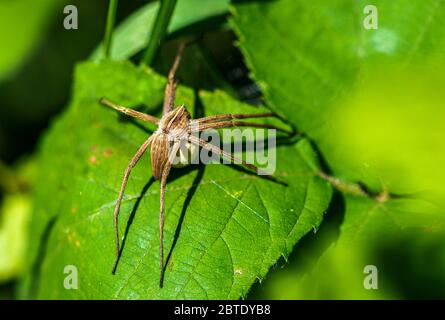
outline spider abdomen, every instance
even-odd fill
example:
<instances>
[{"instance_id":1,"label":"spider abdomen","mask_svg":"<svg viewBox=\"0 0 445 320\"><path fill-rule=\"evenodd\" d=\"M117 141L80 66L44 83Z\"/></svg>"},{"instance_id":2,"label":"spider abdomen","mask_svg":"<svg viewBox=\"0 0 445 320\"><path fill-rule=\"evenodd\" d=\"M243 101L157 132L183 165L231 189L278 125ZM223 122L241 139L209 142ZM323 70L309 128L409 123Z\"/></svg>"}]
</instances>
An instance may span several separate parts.
<instances>
[{"instance_id":1,"label":"spider abdomen","mask_svg":"<svg viewBox=\"0 0 445 320\"><path fill-rule=\"evenodd\" d=\"M152 174L156 179L160 179L162 175L163 170L168 160L169 143L167 134L161 133L155 133L151 145L151 154Z\"/></svg>"}]
</instances>

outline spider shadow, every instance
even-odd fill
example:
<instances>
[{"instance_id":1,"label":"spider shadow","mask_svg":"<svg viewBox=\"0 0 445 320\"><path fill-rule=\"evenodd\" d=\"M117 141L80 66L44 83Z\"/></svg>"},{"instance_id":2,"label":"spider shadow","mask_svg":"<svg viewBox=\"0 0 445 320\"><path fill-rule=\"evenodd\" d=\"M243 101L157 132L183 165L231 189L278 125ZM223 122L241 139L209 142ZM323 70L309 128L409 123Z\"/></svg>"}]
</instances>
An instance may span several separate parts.
<instances>
[{"instance_id":1,"label":"spider shadow","mask_svg":"<svg viewBox=\"0 0 445 320\"><path fill-rule=\"evenodd\" d=\"M284 181L280 180L272 175L258 175L254 173L240 164L235 163L225 164L242 173L249 175L254 175L261 179L267 180L280 185L287 187L289 185ZM302 135L297 134L295 130L293 133L289 135L282 136L282 135L276 137L276 142L273 147L275 148L283 146L293 145L302 138ZM268 140L261 141L259 140L255 140L246 142L246 147L242 149L246 152L255 152L258 147L262 150L270 150L271 148L269 145ZM229 143L223 143L221 147L225 150L234 150L234 142ZM209 153L213 154L209 157L216 160L219 158L211 152Z\"/></svg>"},{"instance_id":2,"label":"spider shadow","mask_svg":"<svg viewBox=\"0 0 445 320\"><path fill-rule=\"evenodd\" d=\"M163 267L165 272L167 268L171 259L171 257L182 229L183 221L187 210L195 193L201 182L203 178L206 166L203 164L199 164L197 167L198 172L194 179L190 188L187 193L180 215L175 231L172 244ZM277 146L282 145L294 144L296 136L292 135L290 136L277 138ZM175 175L171 181L173 181L178 178L190 172L196 168L196 166L189 166L180 170L182 171L179 175L173 174ZM229 166L243 173L258 176L240 165L233 164L229 164ZM287 183L280 181L273 177L260 175L259 177L288 187ZM198 114L200 110L198 110L198 112L194 111Z\"/></svg>"},{"instance_id":3,"label":"spider shadow","mask_svg":"<svg viewBox=\"0 0 445 320\"><path fill-rule=\"evenodd\" d=\"M204 166L198 166L197 170L195 166L187 166L189 167L182 168L172 171L169 177L168 182L172 182L193 171L198 170L198 174L194 179L192 185L187 194L185 202L182 210L180 216L176 229L173 242L172 247L169 252L165 265L166 266L175 245L181 229L182 224L185 214L193 196L197 189L203 177L204 173ZM145 196L149 189L153 184L157 180L153 177L151 177L141 190L141 191L134 205L127 221L125 230L123 234L124 235L119 251L119 255L115 266L118 266L121 257L126 245L127 237L133 223L136 213L139 209L140 204L142 200Z\"/></svg>"},{"instance_id":4,"label":"spider shadow","mask_svg":"<svg viewBox=\"0 0 445 320\"><path fill-rule=\"evenodd\" d=\"M166 269L170 260L178 239L181 232L182 227L185 214L191 202L191 201L195 194L197 189L199 186L203 178L205 170L205 165L199 165L197 170L198 172L194 179L190 188L187 193L186 199L184 201L177 225L175 231L174 237L164 265L164 269Z\"/></svg>"},{"instance_id":5,"label":"spider shadow","mask_svg":"<svg viewBox=\"0 0 445 320\"><path fill-rule=\"evenodd\" d=\"M54 229L54 226L58 217L59 216L53 216L47 223L45 227L40 236L39 244L37 250L37 254L35 259L32 264L30 269L31 279L27 289L29 289L27 294L26 299L35 299L39 288L41 284L41 278L42 266L43 262L47 255L48 249L49 239Z\"/></svg>"},{"instance_id":6,"label":"spider shadow","mask_svg":"<svg viewBox=\"0 0 445 320\"><path fill-rule=\"evenodd\" d=\"M145 184L141 191L141 192L134 205L128 219L124 233L124 235L120 248L118 258L116 262L116 271L121 257L126 244L127 236L135 217L135 215L140 205L141 200L143 199L151 185L155 182L155 178L152 176L149 181Z\"/></svg>"}]
</instances>

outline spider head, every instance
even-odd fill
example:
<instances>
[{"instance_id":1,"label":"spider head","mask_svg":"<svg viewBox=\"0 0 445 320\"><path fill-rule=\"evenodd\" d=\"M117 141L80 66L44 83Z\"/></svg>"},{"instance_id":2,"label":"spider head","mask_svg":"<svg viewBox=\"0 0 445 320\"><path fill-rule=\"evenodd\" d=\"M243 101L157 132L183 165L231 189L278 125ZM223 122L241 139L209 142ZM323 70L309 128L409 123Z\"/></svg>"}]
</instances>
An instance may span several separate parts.
<instances>
[{"instance_id":1,"label":"spider head","mask_svg":"<svg viewBox=\"0 0 445 320\"><path fill-rule=\"evenodd\" d=\"M189 123L191 118L190 114L184 106L180 106L165 114L160 120L158 130L154 133L151 145L152 174L158 180L161 176L164 168L169 158L169 152L174 141L178 141L187 138L188 133ZM182 153L177 155L182 159Z\"/></svg>"},{"instance_id":2,"label":"spider head","mask_svg":"<svg viewBox=\"0 0 445 320\"><path fill-rule=\"evenodd\" d=\"M190 114L185 107L182 105L167 113L162 117L159 123L159 131L168 134L172 131L178 131L176 132L186 131L188 125L191 118Z\"/></svg>"}]
</instances>

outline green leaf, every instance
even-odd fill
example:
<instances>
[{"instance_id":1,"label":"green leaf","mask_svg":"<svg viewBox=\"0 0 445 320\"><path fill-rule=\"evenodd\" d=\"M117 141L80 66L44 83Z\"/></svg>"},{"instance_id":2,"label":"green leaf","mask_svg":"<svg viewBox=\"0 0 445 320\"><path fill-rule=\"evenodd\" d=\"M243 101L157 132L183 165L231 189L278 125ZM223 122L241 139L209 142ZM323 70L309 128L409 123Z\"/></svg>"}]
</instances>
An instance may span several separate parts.
<instances>
[{"instance_id":1,"label":"green leaf","mask_svg":"<svg viewBox=\"0 0 445 320\"><path fill-rule=\"evenodd\" d=\"M156 1L147 4L132 14L115 29L111 51L111 58L115 60L124 60L131 57L146 47L150 38L153 24L160 4ZM177 5L168 28L168 34L178 33L187 29L191 32L190 28L199 23L202 24L210 21L228 13L229 7L229 0L216 0L203 2L199 0L180 0ZM96 60L103 58L103 51L100 45L92 54L92 59Z\"/></svg>"},{"instance_id":2,"label":"green leaf","mask_svg":"<svg viewBox=\"0 0 445 320\"><path fill-rule=\"evenodd\" d=\"M74 95L68 109L52 126L40 147L41 180L46 182L36 186L30 257L31 276L25 279L22 291L38 298L94 298L151 299L155 298L220 299L224 298L235 299L245 296L252 284L258 279L262 279L282 255L286 259L297 241L307 233L318 228L331 197L331 186L316 175L319 169L317 157L308 141L303 139L295 144L280 145L276 148L278 166L275 175L288 186L278 184L230 166L218 165L196 166L173 170L167 186L164 248L167 256L172 249L165 275L164 288L159 290L159 235L158 227L159 205L159 182L150 182L151 172L149 154L144 155L137 167L132 172L121 209L120 228L125 236L122 256L115 275L110 275L114 257L114 239L112 215L123 173L128 161L149 133L132 121L125 121L113 111L98 104L98 99L103 96L127 106L145 105L143 111L156 114L163 97L165 79L147 69L137 68L128 62L103 62L97 63L83 63L76 69ZM190 89L179 87L176 103L184 103L194 114L193 107L202 105L207 114L230 112L251 112L255 108L241 103L221 92L200 92L199 104ZM66 290L63 285L65 276L64 269L68 264L78 267L78 290Z\"/></svg>"},{"instance_id":3,"label":"green leaf","mask_svg":"<svg viewBox=\"0 0 445 320\"><path fill-rule=\"evenodd\" d=\"M260 86L268 102L272 108L286 116L305 132L324 123L321 113L326 104L354 79L357 70L356 61L354 14L351 10L352 1L332 1L327 5L325 1L318 0L310 3L306 1L280 0L282 1L249 2L237 4L233 9L233 18L231 24L239 39L239 45L252 72L252 76Z\"/></svg>"},{"instance_id":4,"label":"green leaf","mask_svg":"<svg viewBox=\"0 0 445 320\"><path fill-rule=\"evenodd\" d=\"M312 247L301 247L297 266L290 267L282 272L273 274L265 283L259 298L264 299L417 299L427 298L440 299L444 297L445 291L442 285L437 285L444 283L445 252L443 248L445 219L438 208L425 201L414 199L391 199L381 202L369 198L347 195L345 199L344 210L338 238L334 237L337 227L334 223L327 226L324 222L318 234L324 234L324 238L313 239ZM375 266L377 271L378 290L367 290L363 284L369 272L365 273L364 268L369 265ZM321 243L329 241L326 249L320 253ZM341 212L329 212L336 215Z\"/></svg>"},{"instance_id":5,"label":"green leaf","mask_svg":"<svg viewBox=\"0 0 445 320\"><path fill-rule=\"evenodd\" d=\"M240 47L252 72L252 76L260 85L268 105L287 118L316 142L328 165L335 175L353 181L362 181L373 190L389 189L393 194L422 193L422 197L445 207L444 171L437 168L444 162L444 128L442 124L445 78L444 74L445 30L442 26L445 15L444 2L432 0L398 1L372 1L378 10L378 30L368 30L363 27L364 9L368 2L351 0L311 1L280 0L267 2L243 2L234 6L231 24L238 36Z\"/></svg>"},{"instance_id":6,"label":"green leaf","mask_svg":"<svg viewBox=\"0 0 445 320\"><path fill-rule=\"evenodd\" d=\"M383 201L378 201L364 197L346 196L345 217L340 229L340 236L337 242L340 245L356 245L367 242L378 241L381 239L390 238L395 233L414 229L426 232L443 229L445 220L438 207L433 205L427 201L419 199L390 199Z\"/></svg>"}]
</instances>

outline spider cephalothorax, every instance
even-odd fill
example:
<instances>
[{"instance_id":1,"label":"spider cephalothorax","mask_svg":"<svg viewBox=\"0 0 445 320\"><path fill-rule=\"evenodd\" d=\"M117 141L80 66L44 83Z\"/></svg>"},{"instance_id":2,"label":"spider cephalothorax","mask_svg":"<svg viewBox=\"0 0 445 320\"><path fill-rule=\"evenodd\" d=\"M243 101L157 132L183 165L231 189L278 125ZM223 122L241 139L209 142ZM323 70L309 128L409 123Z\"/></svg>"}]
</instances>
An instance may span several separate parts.
<instances>
[{"instance_id":1,"label":"spider cephalothorax","mask_svg":"<svg viewBox=\"0 0 445 320\"><path fill-rule=\"evenodd\" d=\"M174 146L174 142L179 142L187 140L190 133L190 122L191 116L184 106L180 106L162 116L159 122L157 129L152 136L151 149L152 174L156 179L160 179L164 168L169 159L170 154ZM176 151L180 153L180 150ZM171 164L174 165L173 161Z\"/></svg>"},{"instance_id":2,"label":"spider cephalothorax","mask_svg":"<svg viewBox=\"0 0 445 320\"><path fill-rule=\"evenodd\" d=\"M155 178L160 180L160 215L159 219L160 237L160 288L163 284L164 263L163 252L163 234L165 189L168 176L172 167L183 166L190 162L193 152L200 147L229 160L234 161L258 173L263 173L254 165L237 158L216 146L208 143L198 136L199 132L210 129L245 126L283 130L272 125L246 122L237 119L268 117L275 116L275 113L241 114L220 114L192 120L190 114L183 105L173 109L176 87L174 75L179 65L180 58L185 47L181 45L173 65L169 73L164 99L163 116L159 119L153 116L118 105L104 98L100 98L100 103L132 117L158 125L157 129L140 147L129 163L125 171L114 213L115 236L116 246L116 257L112 273L114 274L120 257L119 242L118 217L121 203L130 172L147 149L151 145L152 174ZM185 150L180 146L185 146Z\"/></svg>"}]
</instances>

